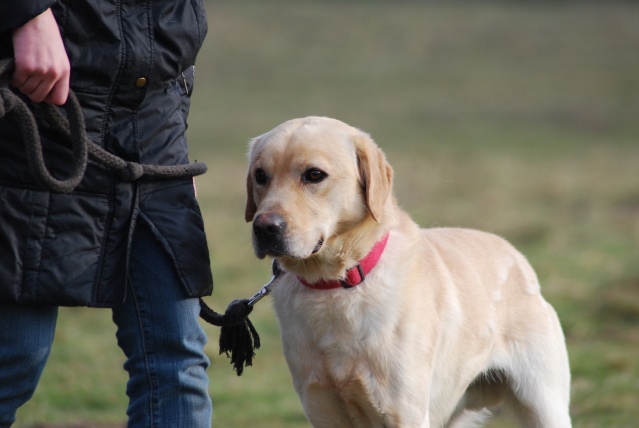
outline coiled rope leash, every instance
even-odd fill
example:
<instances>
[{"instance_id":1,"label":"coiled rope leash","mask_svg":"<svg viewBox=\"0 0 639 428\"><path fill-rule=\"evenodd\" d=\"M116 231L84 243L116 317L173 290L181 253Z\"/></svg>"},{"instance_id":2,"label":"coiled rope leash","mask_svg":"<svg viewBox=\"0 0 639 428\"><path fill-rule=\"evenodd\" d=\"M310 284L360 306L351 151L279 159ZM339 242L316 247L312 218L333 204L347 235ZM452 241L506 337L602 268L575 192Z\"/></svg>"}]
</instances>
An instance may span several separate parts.
<instances>
[{"instance_id":1,"label":"coiled rope leash","mask_svg":"<svg viewBox=\"0 0 639 428\"><path fill-rule=\"evenodd\" d=\"M60 133L71 147L74 167L68 177L61 180L52 176L44 161L42 144L36 120L31 110L24 100L10 88L9 81L15 66L13 58L0 60L0 118L6 117L12 119L20 129L25 148L28 163L38 184L49 191L59 193L68 193L74 190L83 178L89 158L116 173L122 181L134 181L143 176L164 179L188 178L204 174L208 167L202 162L170 166L148 165L126 161L102 148L87 137L84 117L78 99L70 89L68 99L64 106L66 113L66 118L56 106L46 103L38 104L42 111L44 121L55 130ZM224 353L229 357L238 376L242 374L244 366L250 366L255 355L254 350L260 347L259 335L248 318L257 295L250 299L236 300L230 304L223 315L215 312L200 298L201 311L200 316L206 321L221 328L220 341L220 354ZM273 278L261 291L266 289L278 276L274 261Z\"/></svg>"},{"instance_id":2,"label":"coiled rope leash","mask_svg":"<svg viewBox=\"0 0 639 428\"><path fill-rule=\"evenodd\" d=\"M9 116L20 128L29 164L39 185L52 192L65 193L71 192L82 180L89 157L97 163L114 171L122 181L134 181L143 176L164 179L186 178L204 174L207 170L207 166L200 162L184 165L165 166L140 164L126 161L100 147L87 137L83 114L79 103L74 93L70 90L68 99L64 106L67 113L66 119L56 107L47 103L40 103L44 121L63 136L67 143L71 143L74 167L72 173L67 179L59 180L52 176L45 165L42 146L36 121L31 111L23 99L10 89L9 80L14 67L14 59L5 59L0 61L0 117Z\"/></svg>"}]
</instances>

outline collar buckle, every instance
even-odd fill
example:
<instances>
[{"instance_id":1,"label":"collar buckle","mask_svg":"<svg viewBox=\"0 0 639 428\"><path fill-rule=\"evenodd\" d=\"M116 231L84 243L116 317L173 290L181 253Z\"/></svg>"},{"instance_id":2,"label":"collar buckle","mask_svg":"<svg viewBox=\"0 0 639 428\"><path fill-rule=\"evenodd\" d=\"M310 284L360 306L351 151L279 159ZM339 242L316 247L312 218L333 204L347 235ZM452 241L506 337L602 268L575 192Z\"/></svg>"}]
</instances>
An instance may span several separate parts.
<instances>
[{"instance_id":1,"label":"collar buckle","mask_svg":"<svg viewBox=\"0 0 639 428\"><path fill-rule=\"evenodd\" d=\"M358 264L351 269L352 272L355 268L359 272L360 278L359 280L348 281L348 278L344 279L345 280L340 280L340 283L344 289L352 288L357 285L364 281L366 276L363 268L359 262Z\"/></svg>"}]
</instances>

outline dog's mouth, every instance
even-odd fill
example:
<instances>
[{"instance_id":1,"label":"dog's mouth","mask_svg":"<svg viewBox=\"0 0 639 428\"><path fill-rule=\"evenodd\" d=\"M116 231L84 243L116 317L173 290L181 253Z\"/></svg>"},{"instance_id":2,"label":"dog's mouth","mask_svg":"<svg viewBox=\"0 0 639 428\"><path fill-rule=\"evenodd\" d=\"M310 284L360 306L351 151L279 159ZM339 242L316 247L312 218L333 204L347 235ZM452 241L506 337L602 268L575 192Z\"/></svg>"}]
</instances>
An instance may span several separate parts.
<instances>
[{"instance_id":1,"label":"dog's mouth","mask_svg":"<svg viewBox=\"0 0 639 428\"><path fill-rule=\"evenodd\" d=\"M254 242L254 247L257 257L261 259L268 255L268 256L275 257L300 258L302 259L308 257L308 253L304 255L292 251L285 241L277 240L272 241L255 239ZM317 242L310 255L313 255L319 252L322 248L325 242L323 238Z\"/></svg>"},{"instance_id":2,"label":"dog's mouth","mask_svg":"<svg viewBox=\"0 0 639 428\"><path fill-rule=\"evenodd\" d=\"M316 245L312 252L312 254L319 252L322 247L324 243L324 240L322 239L320 239Z\"/></svg>"}]
</instances>

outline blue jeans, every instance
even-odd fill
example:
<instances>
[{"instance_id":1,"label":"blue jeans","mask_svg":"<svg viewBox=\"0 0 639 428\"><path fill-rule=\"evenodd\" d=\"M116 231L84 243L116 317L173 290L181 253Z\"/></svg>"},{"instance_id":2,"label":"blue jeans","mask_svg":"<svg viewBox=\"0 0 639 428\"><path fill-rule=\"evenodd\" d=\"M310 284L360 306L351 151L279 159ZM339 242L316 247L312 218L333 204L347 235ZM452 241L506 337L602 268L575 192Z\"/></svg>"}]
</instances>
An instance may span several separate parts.
<instances>
[{"instance_id":1,"label":"blue jeans","mask_svg":"<svg viewBox=\"0 0 639 428\"><path fill-rule=\"evenodd\" d=\"M206 373L209 361L203 350L206 340L205 334L198 322L199 299L186 297L170 259L146 225L140 222L136 228L131 250L129 276L126 302L113 309L113 319L117 327L117 341L127 357L124 367L129 372L129 380L127 384L129 427L179 427L198 428L211 426L212 403L208 394L208 379ZM9 427L15 420L16 410L32 396L49 355L53 340L57 315L57 307L16 305L0 303L0 428Z\"/></svg>"}]
</instances>

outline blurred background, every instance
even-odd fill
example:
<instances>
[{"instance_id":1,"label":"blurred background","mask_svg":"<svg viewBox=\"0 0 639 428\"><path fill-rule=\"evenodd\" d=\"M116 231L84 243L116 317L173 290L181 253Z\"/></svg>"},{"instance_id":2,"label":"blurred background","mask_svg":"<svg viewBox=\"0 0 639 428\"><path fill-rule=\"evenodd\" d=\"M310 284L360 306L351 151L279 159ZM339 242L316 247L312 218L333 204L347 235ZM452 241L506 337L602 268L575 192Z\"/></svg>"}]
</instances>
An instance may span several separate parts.
<instances>
[{"instance_id":1,"label":"blurred background","mask_svg":"<svg viewBox=\"0 0 639 428\"><path fill-rule=\"evenodd\" d=\"M247 141L290 118L312 115L332 116L370 133L395 168L395 191L402 207L422 226L459 226L479 228L504 236L523 251L537 271L545 297L557 310L567 338L573 379L571 411L575 427L632 427L639 421L639 138L639 4L634 2L574 1L409 1L211 0L206 3L209 19L209 35L198 60L189 131L192 159L207 162L210 172L197 179L198 195L207 225L216 290L206 302L221 312L232 299L251 296L270 276L270 264L253 257L249 225L243 221ZM69 308L61 310L54 349L34 399L19 412L19 427L122 427L126 420L125 371L108 310ZM237 378L225 356L218 356L218 329L208 326L211 388L215 427L308 427L281 353L278 329L268 298L260 303L251 317L263 339L254 364ZM501 416L491 427L513 426Z\"/></svg>"}]
</instances>

